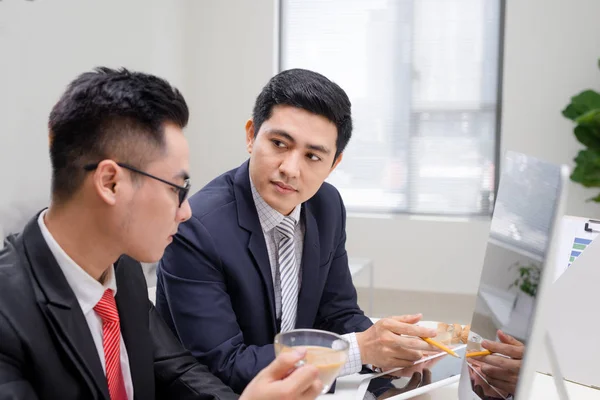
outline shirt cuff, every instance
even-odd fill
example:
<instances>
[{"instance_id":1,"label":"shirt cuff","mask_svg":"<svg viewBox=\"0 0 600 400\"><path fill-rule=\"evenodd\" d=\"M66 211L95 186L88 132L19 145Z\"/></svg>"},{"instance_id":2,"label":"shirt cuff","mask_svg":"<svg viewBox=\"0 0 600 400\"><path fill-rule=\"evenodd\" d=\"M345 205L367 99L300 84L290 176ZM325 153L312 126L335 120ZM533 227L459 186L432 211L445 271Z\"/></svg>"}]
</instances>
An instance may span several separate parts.
<instances>
[{"instance_id":1,"label":"shirt cuff","mask_svg":"<svg viewBox=\"0 0 600 400\"><path fill-rule=\"evenodd\" d=\"M357 342L355 333L349 333L342 336L345 340L349 342L350 346L349 345L348 359L340 371L339 376L344 376L349 375L360 372L362 368L362 363L360 353L360 349Z\"/></svg>"}]
</instances>

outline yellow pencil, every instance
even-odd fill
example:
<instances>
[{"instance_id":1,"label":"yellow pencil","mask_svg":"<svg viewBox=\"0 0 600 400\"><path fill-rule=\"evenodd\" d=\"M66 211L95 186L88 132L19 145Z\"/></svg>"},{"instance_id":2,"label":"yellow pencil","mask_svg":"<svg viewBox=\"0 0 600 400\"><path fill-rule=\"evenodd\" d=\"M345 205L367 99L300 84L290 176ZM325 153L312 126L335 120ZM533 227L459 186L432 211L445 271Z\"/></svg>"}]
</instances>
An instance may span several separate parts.
<instances>
[{"instance_id":1,"label":"yellow pencil","mask_svg":"<svg viewBox=\"0 0 600 400\"><path fill-rule=\"evenodd\" d=\"M460 358L455 352L446 346L430 338L426 338L422 337L421 339L428 343L429 344L440 349L449 354L455 357Z\"/></svg>"},{"instance_id":2,"label":"yellow pencil","mask_svg":"<svg viewBox=\"0 0 600 400\"><path fill-rule=\"evenodd\" d=\"M467 358L472 357L485 356L493 354L488 350L484 350L484 351L471 352L466 354L466 356Z\"/></svg>"}]
</instances>

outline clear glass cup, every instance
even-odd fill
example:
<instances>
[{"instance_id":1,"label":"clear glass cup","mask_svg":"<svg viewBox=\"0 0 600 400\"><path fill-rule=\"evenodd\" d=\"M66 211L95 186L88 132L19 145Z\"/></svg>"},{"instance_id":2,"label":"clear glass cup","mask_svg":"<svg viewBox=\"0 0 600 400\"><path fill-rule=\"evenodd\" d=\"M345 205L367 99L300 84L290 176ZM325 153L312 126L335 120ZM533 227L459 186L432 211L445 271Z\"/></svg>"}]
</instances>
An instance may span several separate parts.
<instances>
[{"instance_id":1,"label":"clear glass cup","mask_svg":"<svg viewBox=\"0 0 600 400\"><path fill-rule=\"evenodd\" d=\"M454 327L453 325L443 324L444 325L440 324L437 329L437 334L435 338L436 341L445 345L451 345L454 333Z\"/></svg>"},{"instance_id":2,"label":"clear glass cup","mask_svg":"<svg viewBox=\"0 0 600 400\"><path fill-rule=\"evenodd\" d=\"M310 329L297 329L277 334L274 341L275 353L278 354L296 349L306 349L306 355L300 365L306 363L315 366L319 371L319 378L324 385L322 393L327 393L337 377L340 370L348 359L349 343L339 335L325 331Z\"/></svg>"},{"instance_id":3,"label":"clear glass cup","mask_svg":"<svg viewBox=\"0 0 600 400\"><path fill-rule=\"evenodd\" d=\"M483 338L480 336L476 334L471 331L467 342L467 352L477 352L485 350L482 346Z\"/></svg>"}]
</instances>

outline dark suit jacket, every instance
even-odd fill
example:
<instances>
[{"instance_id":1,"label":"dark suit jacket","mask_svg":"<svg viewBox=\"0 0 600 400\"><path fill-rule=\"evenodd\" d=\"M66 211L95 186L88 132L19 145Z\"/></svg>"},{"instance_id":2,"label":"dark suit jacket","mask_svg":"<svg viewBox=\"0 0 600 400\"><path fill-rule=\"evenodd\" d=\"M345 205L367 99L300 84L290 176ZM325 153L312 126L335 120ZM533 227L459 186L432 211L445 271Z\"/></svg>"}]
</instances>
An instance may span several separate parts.
<instances>
[{"instance_id":1,"label":"dark suit jacket","mask_svg":"<svg viewBox=\"0 0 600 400\"><path fill-rule=\"evenodd\" d=\"M247 161L241 166L218 177L190 198L193 217L179 227L179 231L158 266L157 309L167 323L177 334L186 348L213 372L236 391L240 392L258 372L274 359L273 339L279 330L275 309L273 280L265 241L251 191ZM356 293L349 271L345 243L345 210L340 195L333 186L324 183L315 196L303 204L301 217L306 225L302 261L302 282L299 294L296 328L313 328L331 331L341 334L362 331L371 326L371 322L358 307Z\"/></svg>"},{"instance_id":2,"label":"dark suit jacket","mask_svg":"<svg viewBox=\"0 0 600 400\"><path fill-rule=\"evenodd\" d=\"M29 222L21 235L9 238L0 254L0 399L45 399L49 400L94 399L109 400L108 388L99 357L86 321L75 296L46 243L39 228L36 217ZM128 352L135 399L144 400L157 398L200 399L234 399L238 397L185 350L163 322L149 300L145 280L139 263L123 255L115 265L118 289L116 299L120 317L122 334Z\"/></svg>"}]
</instances>

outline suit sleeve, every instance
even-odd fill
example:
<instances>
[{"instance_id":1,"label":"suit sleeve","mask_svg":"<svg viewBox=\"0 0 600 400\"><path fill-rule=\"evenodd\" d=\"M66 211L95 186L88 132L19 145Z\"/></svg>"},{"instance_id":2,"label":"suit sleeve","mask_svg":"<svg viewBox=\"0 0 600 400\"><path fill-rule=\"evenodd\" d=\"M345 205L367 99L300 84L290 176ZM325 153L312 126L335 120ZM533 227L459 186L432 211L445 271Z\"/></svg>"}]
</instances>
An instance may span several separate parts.
<instances>
[{"instance_id":1,"label":"suit sleeve","mask_svg":"<svg viewBox=\"0 0 600 400\"><path fill-rule=\"evenodd\" d=\"M201 364L185 349L181 345L158 314L150 301L149 303L149 326L154 348L154 365L157 399L168 399L175 398L185 400L227 400L240 398L232 390L210 372L207 367Z\"/></svg>"},{"instance_id":2,"label":"suit sleeve","mask_svg":"<svg viewBox=\"0 0 600 400\"><path fill-rule=\"evenodd\" d=\"M0 311L0 400L35 400L38 398L32 387L23 374L24 366L24 355L19 337L9 322Z\"/></svg>"},{"instance_id":3,"label":"suit sleeve","mask_svg":"<svg viewBox=\"0 0 600 400\"><path fill-rule=\"evenodd\" d=\"M226 277L222 271L220 258L217 253L211 236L203 224L193 216L189 221L182 225L172 244L168 248L158 268L157 306L161 315L165 316L184 345L198 360L209 367L214 374L220 378L236 392L241 393L248 383L265 367L273 361L275 357L273 344L262 346L246 346L229 296Z\"/></svg>"},{"instance_id":4,"label":"suit sleeve","mask_svg":"<svg viewBox=\"0 0 600 400\"><path fill-rule=\"evenodd\" d=\"M340 227L337 236L337 242L322 296L317 317L317 327L321 329L342 334L354 332L361 332L372 326L371 320L364 315L357 302L357 295L350 272L347 253L345 248L346 236L346 211L339 192L334 190L341 208L338 223Z\"/></svg>"}]
</instances>

